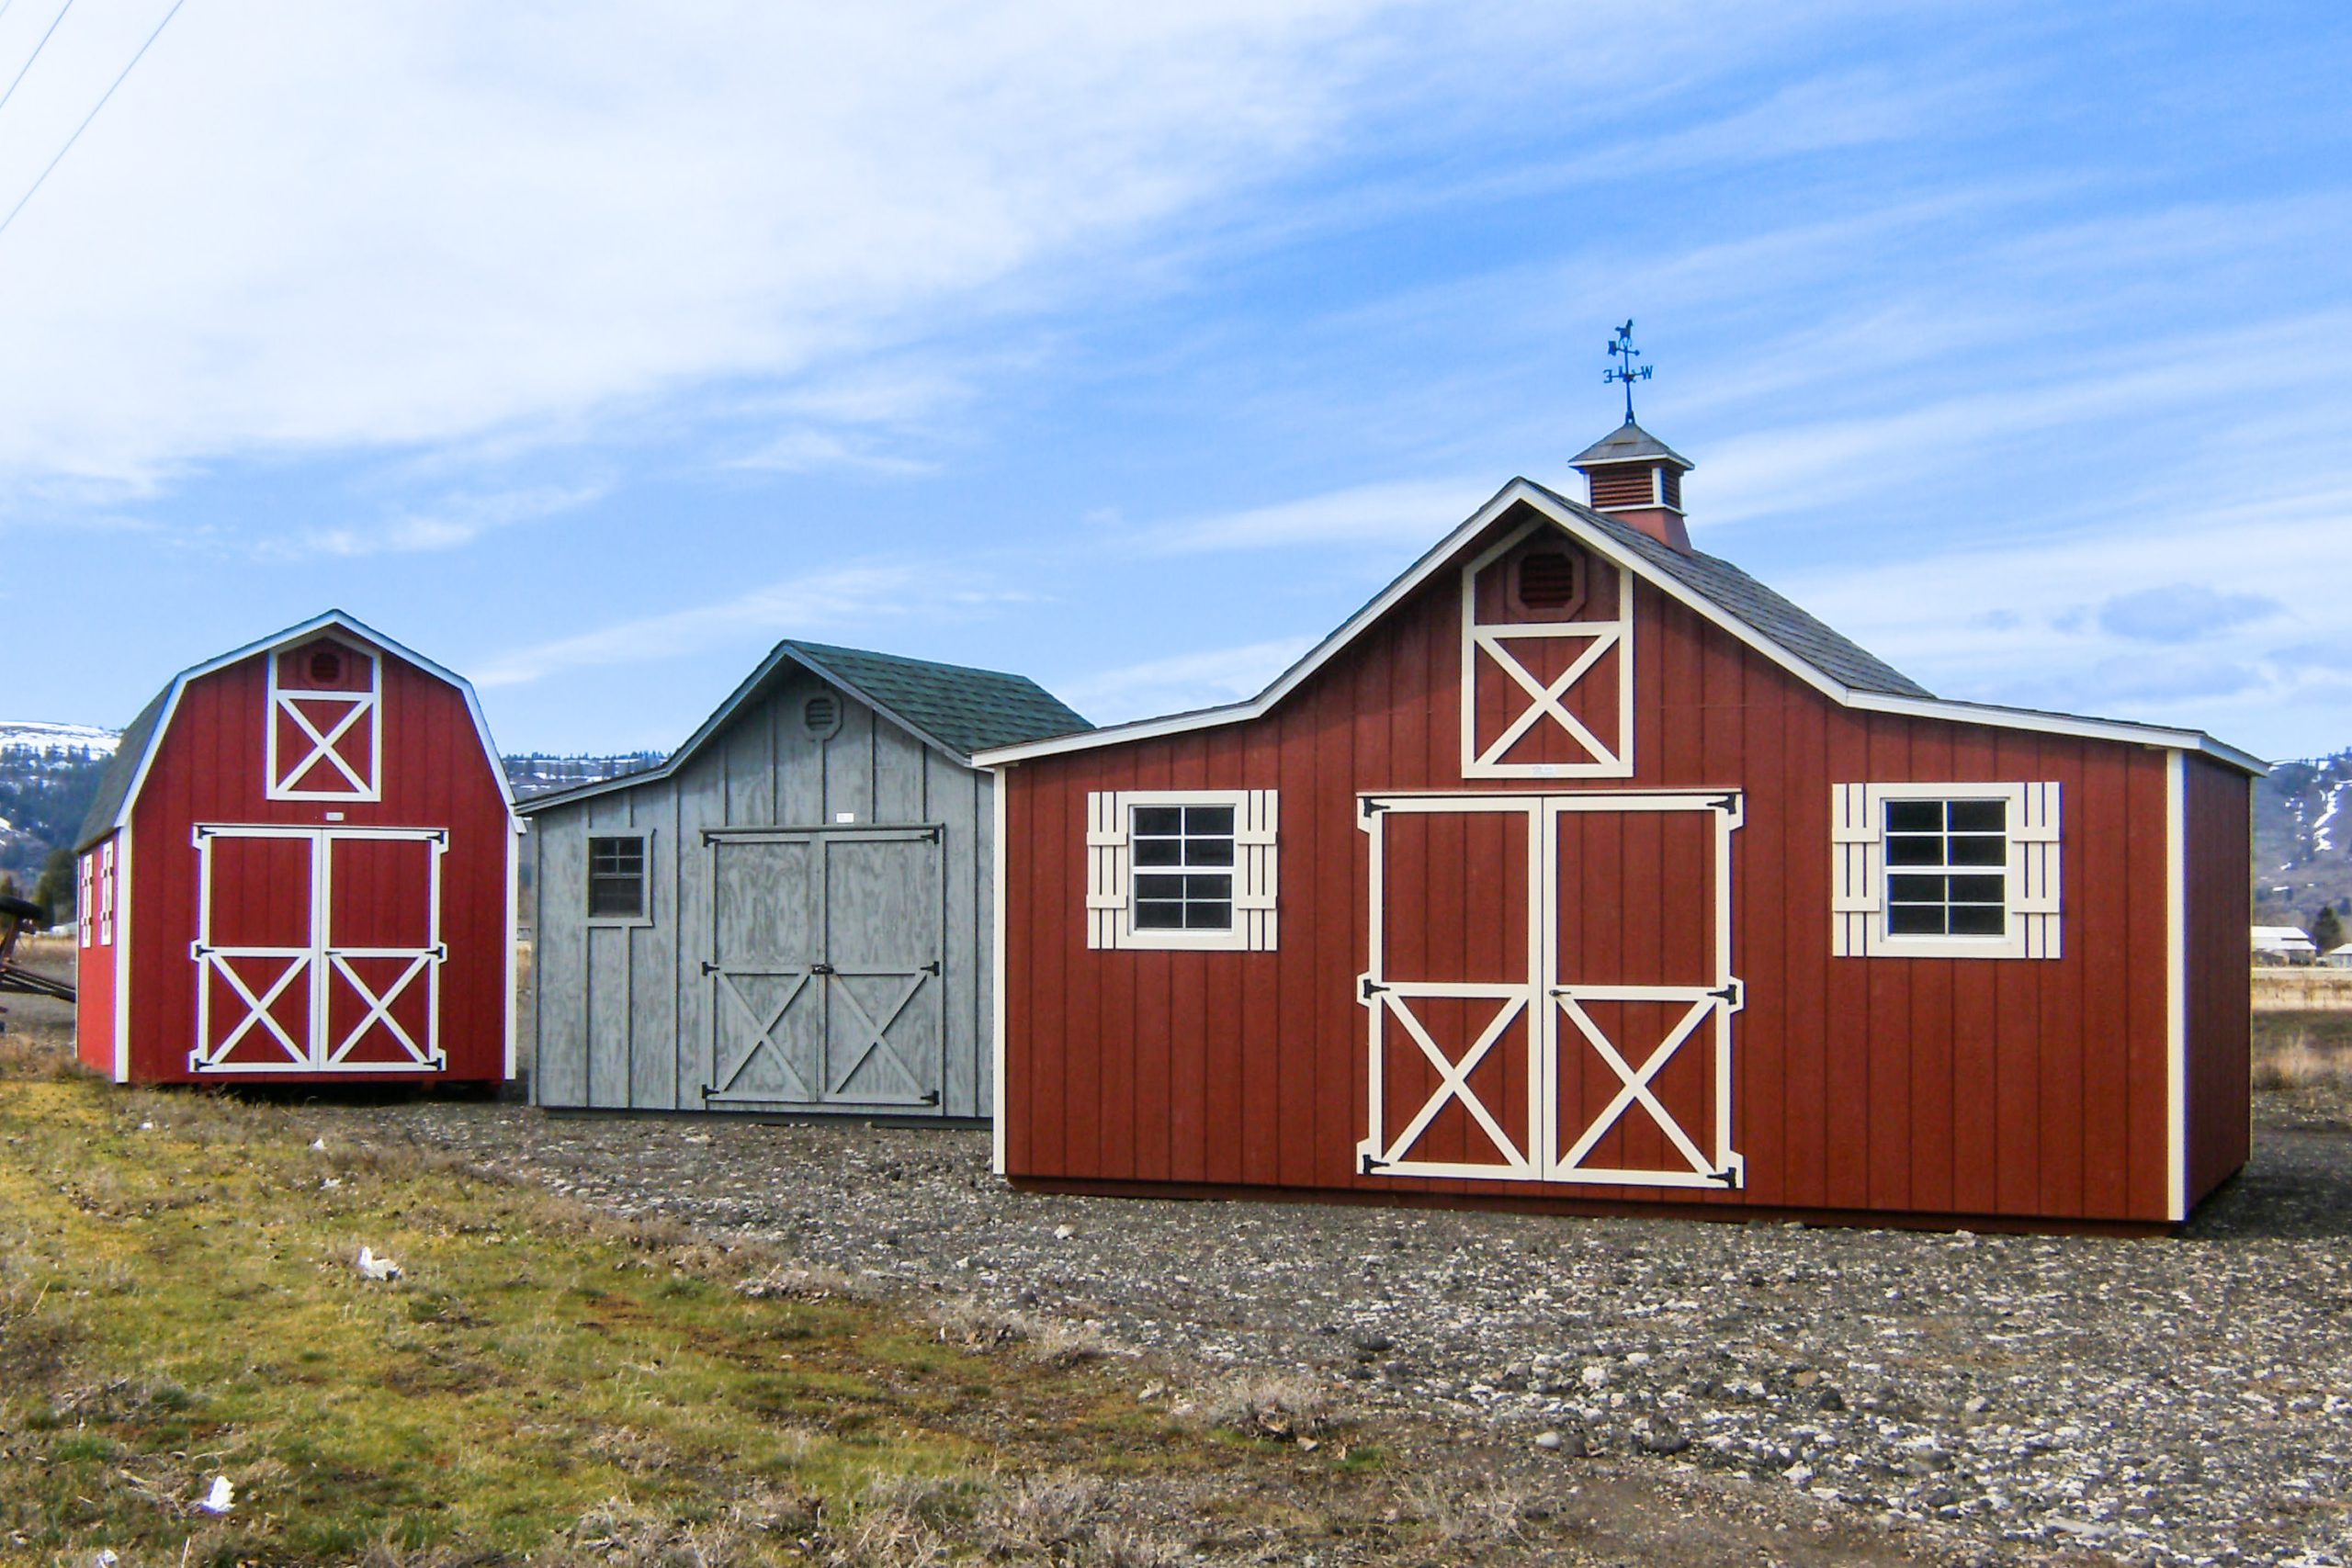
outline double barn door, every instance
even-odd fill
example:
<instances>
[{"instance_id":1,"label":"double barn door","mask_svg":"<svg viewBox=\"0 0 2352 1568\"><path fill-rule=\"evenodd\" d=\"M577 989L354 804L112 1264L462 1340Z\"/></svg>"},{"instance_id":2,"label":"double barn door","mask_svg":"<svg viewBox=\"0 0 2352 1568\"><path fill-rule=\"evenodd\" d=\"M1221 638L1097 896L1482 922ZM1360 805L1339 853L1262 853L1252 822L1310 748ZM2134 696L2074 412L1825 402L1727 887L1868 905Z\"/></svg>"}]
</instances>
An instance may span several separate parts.
<instances>
[{"instance_id":1,"label":"double barn door","mask_svg":"<svg viewBox=\"0 0 2352 1568\"><path fill-rule=\"evenodd\" d=\"M322 829L205 824L193 830L198 863L198 934L190 953L197 970L197 1037L189 1069L205 1074L422 1073L441 1071L447 1063L438 1043L440 969L447 955L440 936L441 863L448 836L440 829Z\"/></svg>"},{"instance_id":2,"label":"double barn door","mask_svg":"<svg viewBox=\"0 0 2352 1568\"><path fill-rule=\"evenodd\" d=\"M1730 971L1730 835L1742 820L1737 794L1614 793L1362 797L1359 823L1370 838L1370 967L1359 984L1369 1016L1368 1131L1358 1150L1364 1174L1661 1187L1737 1187L1744 1171L1732 1145L1732 1018L1741 1006L1741 985Z\"/></svg>"},{"instance_id":3,"label":"double barn door","mask_svg":"<svg viewBox=\"0 0 2352 1568\"><path fill-rule=\"evenodd\" d=\"M708 830L713 895L710 955L702 965L712 985L710 1071L702 1097L709 1104L924 1110L940 1104L944 1072L944 1005L942 964L944 931L942 829L922 826Z\"/></svg>"}]
</instances>

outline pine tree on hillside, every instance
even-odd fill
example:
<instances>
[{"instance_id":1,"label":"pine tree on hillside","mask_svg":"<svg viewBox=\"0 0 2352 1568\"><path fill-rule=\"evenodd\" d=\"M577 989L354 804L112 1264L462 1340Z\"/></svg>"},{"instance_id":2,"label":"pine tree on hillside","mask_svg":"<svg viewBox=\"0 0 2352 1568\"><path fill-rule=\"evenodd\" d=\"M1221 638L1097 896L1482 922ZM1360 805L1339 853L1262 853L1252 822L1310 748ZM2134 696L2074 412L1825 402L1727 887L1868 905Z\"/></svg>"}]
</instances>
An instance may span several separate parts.
<instances>
[{"instance_id":1,"label":"pine tree on hillside","mask_svg":"<svg viewBox=\"0 0 2352 1568\"><path fill-rule=\"evenodd\" d=\"M2312 923L2309 934L2317 951L2324 954L2344 944L2346 939L2343 920L2332 905L2322 908Z\"/></svg>"}]
</instances>

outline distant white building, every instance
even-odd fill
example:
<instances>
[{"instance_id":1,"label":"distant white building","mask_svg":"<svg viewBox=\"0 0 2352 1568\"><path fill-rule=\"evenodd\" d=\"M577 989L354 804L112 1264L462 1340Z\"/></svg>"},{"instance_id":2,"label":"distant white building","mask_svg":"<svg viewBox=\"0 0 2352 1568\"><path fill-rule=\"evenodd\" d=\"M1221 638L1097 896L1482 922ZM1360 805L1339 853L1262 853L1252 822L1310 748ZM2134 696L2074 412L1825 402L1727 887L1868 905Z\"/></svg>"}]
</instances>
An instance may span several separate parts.
<instances>
[{"instance_id":1,"label":"distant white building","mask_svg":"<svg viewBox=\"0 0 2352 1568\"><path fill-rule=\"evenodd\" d=\"M2318 963L2331 967L2352 969L2352 942L2348 942L2332 949L2319 957Z\"/></svg>"},{"instance_id":2,"label":"distant white building","mask_svg":"<svg viewBox=\"0 0 2352 1568\"><path fill-rule=\"evenodd\" d=\"M2257 926L2251 927L2253 958L2256 963L2274 964L2309 964L2318 961L2317 949L2308 934L2299 928L2289 926Z\"/></svg>"}]
</instances>

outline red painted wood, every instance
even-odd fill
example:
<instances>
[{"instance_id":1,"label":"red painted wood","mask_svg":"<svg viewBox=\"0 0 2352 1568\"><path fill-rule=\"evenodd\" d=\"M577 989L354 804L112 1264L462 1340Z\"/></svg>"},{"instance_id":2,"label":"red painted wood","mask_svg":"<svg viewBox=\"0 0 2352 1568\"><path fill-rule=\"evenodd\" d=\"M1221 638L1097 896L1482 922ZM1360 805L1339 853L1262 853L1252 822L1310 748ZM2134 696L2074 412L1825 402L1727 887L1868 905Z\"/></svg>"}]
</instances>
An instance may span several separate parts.
<instances>
[{"instance_id":1,"label":"red painted wood","mask_svg":"<svg viewBox=\"0 0 2352 1568\"><path fill-rule=\"evenodd\" d=\"M267 653L256 654L187 682L161 737L131 809L124 873L130 961L125 995L133 1082L198 1081L187 1062L196 1042L198 968L189 955L198 932L198 856L191 837L197 825L444 829L449 842L440 863L440 939L448 954L440 967L439 1042L447 1064L440 1074L398 1073L401 1081L497 1081L504 1077L509 1008L507 890L513 839L494 756L483 746L462 688L388 651L344 647L347 675L360 679L369 660L380 664L381 754L364 745L343 751L379 785L379 801L266 799L265 733L277 716L267 700ZM330 927L339 946L418 941L426 925L423 849L342 840L334 845L336 883ZM311 929L309 882L265 853L220 855L213 902L217 940L303 940ZM327 1021L348 1031L368 1016L365 1003L340 976L330 976ZM347 1061L388 1064L401 1054L379 1025L360 1039ZM415 1034L426 1013L422 977L392 1005L391 1015ZM290 1071L238 1076L244 1082L345 1081L359 1074ZM399 972L384 961L357 961L360 980L381 991ZM284 684L311 686L304 645L279 666ZM272 1014L295 1022L308 1016L298 981ZM306 788L324 783L316 762L300 777Z\"/></svg>"},{"instance_id":2,"label":"red painted wood","mask_svg":"<svg viewBox=\"0 0 2352 1568\"><path fill-rule=\"evenodd\" d=\"M1046 1182L1124 1179L1088 1121L1113 1056L1125 1053L1136 1135L1148 1152L1156 1118L1170 1125L1168 1179L1216 1185L1537 1201L1659 1202L2130 1224L2162 1220L2165 1198L2165 754L2137 746L1844 709L1657 590L1636 589L1633 779L1464 780L1460 749L1460 579L1442 571L1259 722L1038 760L1007 771L1011 1174ZM1623 789L1738 789L1747 824L1733 835L1734 971L1746 980L1747 1009L1735 1018L1735 1146L1747 1157L1747 1187L1721 1193L1366 1176L1356 1166L1365 1125L1370 1017L1356 988L1368 958L1368 840L1356 824L1362 793L1559 793ZM2062 788L2063 957L2048 961L1836 959L1828 954L1831 785L1904 780L2056 781ZM1091 952L1084 945L1082 835L1089 790L1193 786L1281 791L1281 944L1272 953ZM1496 961L1510 937L1484 909L1510 897L1494 843L1440 819L1419 838L1393 834L1387 881L1392 968L1409 954L1464 969ZM1693 853L1639 814L1583 824L1583 853L1612 892L1564 919L1591 963L1660 962L1674 888L1695 876ZM2245 837L2212 829L2242 779L2198 761L2191 861L2216 868L2192 896L2226 908L2192 938L2213 979L2191 978L2191 1004L2220 1019L2231 1005L2222 952L2239 966L2244 883L2221 880ZM2246 1100L2224 1030L2197 1065L2196 1182L2242 1158L2227 1134ZM1619 1141L1629 1158L1667 1150L1656 1129L1629 1121ZM1398 1098L1436 1077L1391 1049ZM1430 1134L1471 1151L1484 1135L1450 1123ZM1197 1104L1201 1154L1184 1159Z\"/></svg>"},{"instance_id":3,"label":"red painted wood","mask_svg":"<svg viewBox=\"0 0 2352 1568\"><path fill-rule=\"evenodd\" d=\"M2251 900L2250 839L2250 783L2245 776L2201 759L2190 758L2185 772L2187 932L2188 1200L2193 1204L2243 1168L2250 1153L2250 976L2243 931Z\"/></svg>"},{"instance_id":4,"label":"red painted wood","mask_svg":"<svg viewBox=\"0 0 2352 1568\"><path fill-rule=\"evenodd\" d=\"M98 913L116 907L119 887L110 900L102 884L108 852L119 853L120 837L117 833L90 847L76 864L77 886L86 889L90 908L76 920L75 1008L76 1055L85 1067L112 1078L115 1071L115 1042L118 998L116 931L106 928L113 915Z\"/></svg>"}]
</instances>

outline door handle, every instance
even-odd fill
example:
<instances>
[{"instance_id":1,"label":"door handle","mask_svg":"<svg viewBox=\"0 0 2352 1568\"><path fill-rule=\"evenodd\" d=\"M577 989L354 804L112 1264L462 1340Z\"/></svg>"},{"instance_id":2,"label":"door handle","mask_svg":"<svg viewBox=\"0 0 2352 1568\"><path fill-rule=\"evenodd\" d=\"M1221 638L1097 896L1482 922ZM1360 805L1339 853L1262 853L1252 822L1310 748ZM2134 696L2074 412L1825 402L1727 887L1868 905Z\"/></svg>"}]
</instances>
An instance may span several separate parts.
<instances>
[{"instance_id":1,"label":"door handle","mask_svg":"<svg viewBox=\"0 0 2352 1568\"><path fill-rule=\"evenodd\" d=\"M819 962L811 964L808 971L811 976L832 976L837 974L835 967L829 963Z\"/></svg>"}]
</instances>

